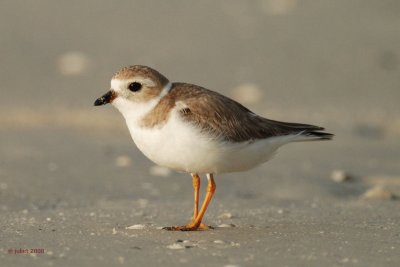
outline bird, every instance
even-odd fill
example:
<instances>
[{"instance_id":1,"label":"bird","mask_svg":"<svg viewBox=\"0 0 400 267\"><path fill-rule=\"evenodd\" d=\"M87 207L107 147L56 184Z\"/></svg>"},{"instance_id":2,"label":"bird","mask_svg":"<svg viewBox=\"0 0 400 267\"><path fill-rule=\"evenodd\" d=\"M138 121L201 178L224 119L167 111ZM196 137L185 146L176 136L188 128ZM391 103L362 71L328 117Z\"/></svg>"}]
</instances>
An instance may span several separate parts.
<instances>
[{"instance_id":1,"label":"bird","mask_svg":"<svg viewBox=\"0 0 400 267\"><path fill-rule=\"evenodd\" d=\"M215 175L223 173L240 172L248 170L268 161L282 145L293 142L303 141L326 140L332 139L333 134L325 132L323 127L308 124L284 122L268 119L258 115L239 103L219 93L194 84L179 82L171 82L162 74L153 68L142 65L131 65L122 68L112 77L110 90L94 101L94 106L100 106L110 103L121 113L125 120L131 136L138 149L149 159L158 165L172 169L179 172L189 173L192 178L194 197L193 215L189 223L181 226L163 227L167 230L184 231L206 230L213 228L203 223L203 218L209 204L216 190ZM199 206L200 175L205 174L208 181L205 198L200 208Z\"/></svg>"}]
</instances>

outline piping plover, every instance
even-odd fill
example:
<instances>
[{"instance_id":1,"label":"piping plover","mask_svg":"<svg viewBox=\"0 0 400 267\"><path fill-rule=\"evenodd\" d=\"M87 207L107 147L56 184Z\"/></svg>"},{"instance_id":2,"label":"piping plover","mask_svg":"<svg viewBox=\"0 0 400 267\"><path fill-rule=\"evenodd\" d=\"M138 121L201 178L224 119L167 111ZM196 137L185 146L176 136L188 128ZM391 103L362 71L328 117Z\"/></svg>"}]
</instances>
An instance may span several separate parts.
<instances>
[{"instance_id":1,"label":"piping plover","mask_svg":"<svg viewBox=\"0 0 400 267\"><path fill-rule=\"evenodd\" d=\"M110 90L95 101L94 105L98 106L110 103L118 109L124 117L133 140L144 155L157 164L179 171L190 173L193 179L194 195L194 212L191 222L183 226L168 227L164 229L188 231L208 228L202 221L204 214L216 188L214 180L214 174L243 171L253 168L269 160L280 146L291 142L333 139L333 134L323 132L324 128L313 125L275 121L261 117L235 101L218 93L193 84L181 83L173 83L157 71L147 66L134 65L123 68L112 77ZM206 174L208 181L207 192L200 210L198 205L200 181L199 174Z\"/></svg>"}]
</instances>

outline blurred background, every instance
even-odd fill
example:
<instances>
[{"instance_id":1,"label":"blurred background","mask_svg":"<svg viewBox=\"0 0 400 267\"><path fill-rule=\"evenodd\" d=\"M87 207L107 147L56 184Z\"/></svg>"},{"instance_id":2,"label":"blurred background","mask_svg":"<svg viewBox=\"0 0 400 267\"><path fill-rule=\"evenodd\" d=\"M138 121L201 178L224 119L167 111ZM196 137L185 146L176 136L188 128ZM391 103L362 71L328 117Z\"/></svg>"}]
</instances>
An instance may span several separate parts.
<instances>
[{"instance_id":1,"label":"blurred background","mask_svg":"<svg viewBox=\"0 0 400 267\"><path fill-rule=\"evenodd\" d=\"M140 224L163 225L183 223L190 216L192 196L190 176L152 165L133 144L121 115L110 106L94 107L92 102L109 89L110 77L123 66L137 64L152 66L173 81L189 82L217 91L235 99L259 114L272 119L322 125L335 135L335 141L297 144L285 147L271 162L249 172L217 176L217 196L208 214L212 223L224 223L224 218L237 225L270 225L272 221L288 220L309 222L318 219L330 221L339 210L345 214L339 221L352 223L369 218L383 218L386 226L398 219L399 209L396 198L400 193L400 1L301 1L297 0L213 1L39 1L0 1L0 8L0 209L11 246L24 246L32 237L15 237L15 229L35 229L38 224L48 225L57 220L64 222L65 232L72 231L67 223L85 225L88 232L119 225ZM61 243L45 243L46 249L53 247L72 258L81 259L84 252L66 250ZM379 263L379 258L369 259L367 263ZM379 199L384 202L369 202L365 199ZM89 220L103 213L102 219ZM281 217L287 210L290 215Z\"/></svg>"}]
</instances>

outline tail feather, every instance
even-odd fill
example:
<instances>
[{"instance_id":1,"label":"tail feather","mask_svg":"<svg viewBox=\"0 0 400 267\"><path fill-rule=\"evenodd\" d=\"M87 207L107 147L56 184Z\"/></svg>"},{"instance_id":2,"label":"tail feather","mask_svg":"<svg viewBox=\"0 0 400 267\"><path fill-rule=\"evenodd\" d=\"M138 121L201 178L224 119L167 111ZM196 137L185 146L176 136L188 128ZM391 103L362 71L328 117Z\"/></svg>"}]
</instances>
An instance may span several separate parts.
<instances>
[{"instance_id":1,"label":"tail feather","mask_svg":"<svg viewBox=\"0 0 400 267\"><path fill-rule=\"evenodd\" d=\"M306 141L327 140L331 140L334 135L323 131L326 130L322 127L308 124L294 123L269 120L267 121L282 135L289 135L296 136L291 140L295 142L300 141Z\"/></svg>"},{"instance_id":2,"label":"tail feather","mask_svg":"<svg viewBox=\"0 0 400 267\"><path fill-rule=\"evenodd\" d=\"M316 140L331 140L333 138L334 134L328 133L326 132L312 131L310 132L305 132L301 134L303 136L312 138Z\"/></svg>"},{"instance_id":3,"label":"tail feather","mask_svg":"<svg viewBox=\"0 0 400 267\"><path fill-rule=\"evenodd\" d=\"M281 126L285 128L289 128L295 130L295 129L299 130L316 131L320 131L325 129L323 127L307 124L297 123L285 122L269 120L269 121L275 123L273 124Z\"/></svg>"},{"instance_id":4,"label":"tail feather","mask_svg":"<svg viewBox=\"0 0 400 267\"><path fill-rule=\"evenodd\" d=\"M260 125L265 131L268 135L268 137L275 136L280 137L278 136L284 137L286 136L290 139L286 139L290 142L304 141L325 140L331 140L334 135L330 133L324 132L324 128L319 126L307 124L286 122L281 121L277 121L264 118L260 118L261 120Z\"/></svg>"}]
</instances>

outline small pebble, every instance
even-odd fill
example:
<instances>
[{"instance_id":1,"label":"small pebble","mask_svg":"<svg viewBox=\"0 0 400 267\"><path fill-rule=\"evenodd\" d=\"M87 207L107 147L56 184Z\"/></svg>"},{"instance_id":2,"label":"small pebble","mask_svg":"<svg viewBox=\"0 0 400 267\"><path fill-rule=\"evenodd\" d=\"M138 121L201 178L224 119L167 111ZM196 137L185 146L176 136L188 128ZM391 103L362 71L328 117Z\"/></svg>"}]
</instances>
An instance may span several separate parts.
<instances>
[{"instance_id":1,"label":"small pebble","mask_svg":"<svg viewBox=\"0 0 400 267\"><path fill-rule=\"evenodd\" d=\"M70 51L60 55L57 61L59 70L62 75L70 76L77 75L81 75L85 73L89 70L91 65L91 61L90 59L86 54L79 51Z\"/></svg>"},{"instance_id":2,"label":"small pebble","mask_svg":"<svg viewBox=\"0 0 400 267\"><path fill-rule=\"evenodd\" d=\"M331 179L335 182L340 183L348 181L352 179L351 175L350 175L343 170L333 170L331 174Z\"/></svg>"},{"instance_id":3,"label":"small pebble","mask_svg":"<svg viewBox=\"0 0 400 267\"><path fill-rule=\"evenodd\" d=\"M118 156L115 160L115 164L117 167L121 167L122 168L127 167L131 165L131 158L127 156Z\"/></svg>"},{"instance_id":4,"label":"small pebble","mask_svg":"<svg viewBox=\"0 0 400 267\"><path fill-rule=\"evenodd\" d=\"M123 256L119 256L118 258L118 262L121 264L124 264L125 262L125 258Z\"/></svg>"},{"instance_id":5,"label":"small pebble","mask_svg":"<svg viewBox=\"0 0 400 267\"><path fill-rule=\"evenodd\" d=\"M149 172L151 175L161 177L166 177L170 176L171 172L170 169L161 166L155 165L151 167L150 166Z\"/></svg>"},{"instance_id":6,"label":"small pebble","mask_svg":"<svg viewBox=\"0 0 400 267\"><path fill-rule=\"evenodd\" d=\"M173 243L175 244L168 245L167 248L169 249L176 250L185 249L186 247L179 243Z\"/></svg>"},{"instance_id":7,"label":"small pebble","mask_svg":"<svg viewBox=\"0 0 400 267\"><path fill-rule=\"evenodd\" d=\"M115 227L112 229L112 233L113 235L117 234L117 231Z\"/></svg>"},{"instance_id":8,"label":"small pebble","mask_svg":"<svg viewBox=\"0 0 400 267\"><path fill-rule=\"evenodd\" d=\"M229 219L233 218L233 217L232 213L228 212L227 212L220 214L218 217L218 218L223 219Z\"/></svg>"},{"instance_id":9,"label":"small pebble","mask_svg":"<svg viewBox=\"0 0 400 267\"><path fill-rule=\"evenodd\" d=\"M345 257L347 258L344 258L340 261L341 263L345 263L349 262L349 258Z\"/></svg>"},{"instance_id":10,"label":"small pebble","mask_svg":"<svg viewBox=\"0 0 400 267\"><path fill-rule=\"evenodd\" d=\"M295 9L297 4L298 4L297 0L269 0L260 2L262 5L262 9L266 14L270 15L281 16L289 14Z\"/></svg>"},{"instance_id":11,"label":"small pebble","mask_svg":"<svg viewBox=\"0 0 400 267\"><path fill-rule=\"evenodd\" d=\"M232 224L221 224L216 227L223 228L229 228L236 227L236 225Z\"/></svg>"},{"instance_id":12,"label":"small pebble","mask_svg":"<svg viewBox=\"0 0 400 267\"><path fill-rule=\"evenodd\" d=\"M383 188L378 186L379 187L374 187L368 190L363 194L363 198L366 199L388 200L394 199L395 197L395 195L389 191Z\"/></svg>"},{"instance_id":13,"label":"small pebble","mask_svg":"<svg viewBox=\"0 0 400 267\"><path fill-rule=\"evenodd\" d=\"M263 93L262 91L257 85L249 83L245 83L240 85L233 89L232 97L241 103L246 104L254 104L260 102L263 98Z\"/></svg>"},{"instance_id":14,"label":"small pebble","mask_svg":"<svg viewBox=\"0 0 400 267\"><path fill-rule=\"evenodd\" d=\"M218 244L224 244L225 242L221 240L214 240L213 243Z\"/></svg>"},{"instance_id":15,"label":"small pebble","mask_svg":"<svg viewBox=\"0 0 400 267\"><path fill-rule=\"evenodd\" d=\"M240 247L240 243L237 243L232 241L230 244L232 245L230 246Z\"/></svg>"},{"instance_id":16,"label":"small pebble","mask_svg":"<svg viewBox=\"0 0 400 267\"><path fill-rule=\"evenodd\" d=\"M125 228L125 229L132 230L140 230L145 229L146 226L142 224L134 224L136 225L132 225L130 226Z\"/></svg>"}]
</instances>

